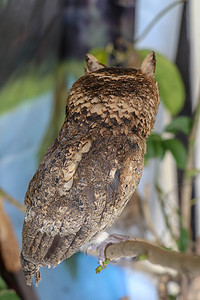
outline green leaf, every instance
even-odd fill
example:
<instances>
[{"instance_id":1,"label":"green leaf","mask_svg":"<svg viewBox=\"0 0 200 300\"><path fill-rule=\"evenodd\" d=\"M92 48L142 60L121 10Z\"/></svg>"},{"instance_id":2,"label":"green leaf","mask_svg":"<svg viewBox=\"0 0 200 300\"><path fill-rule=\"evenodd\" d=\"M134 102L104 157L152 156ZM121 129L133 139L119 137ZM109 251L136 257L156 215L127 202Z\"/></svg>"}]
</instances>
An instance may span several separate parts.
<instances>
[{"instance_id":1,"label":"green leaf","mask_svg":"<svg viewBox=\"0 0 200 300\"><path fill-rule=\"evenodd\" d=\"M3 290L1 291L0 292L0 300L20 300L19 296L13 291L9 290Z\"/></svg>"},{"instance_id":2,"label":"green leaf","mask_svg":"<svg viewBox=\"0 0 200 300\"><path fill-rule=\"evenodd\" d=\"M177 242L177 245L180 252L185 252L188 246L189 242L189 235L187 230L182 226L181 227L180 232L180 236Z\"/></svg>"},{"instance_id":3,"label":"green leaf","mask_svg":"<svg viewBox=\"0 0 200 300\"><path fill-rule=\"evenodd\" d=\"M146 144L147 142L147 151L145 155L145 159L146 161L151 158L155 158L157 157L162 159L164 156L166 151L170 151L174 157L176 161L177 167L181 169L184 169L186 165L187 156L187 152L184 146L179 140L175 139L168 139L164 140L161 135L152 133L148 138Z\"/></svg>"},{"instance_id":4,"label":"green leaf","mask_svg":"<svg viewBox=\"0 0 200 300\"><path fill-rule=\"evenodd\" d=\"M156 53L156 61L157 59L155 78L158 83L160 97L164 105L172 115L176 115L182 108L184 104L185 98L185 91L184 84L179 71L175 64L174 64L165 57L157 52ZM138 52L142 60L146 57L146 55L152 50L139 50Z\"/></svg>"},{"instance_id":5,"label":"green leaf","mask_svg":"<svg viewBox=\"0 0 200 300\"><path fill-rule=\"evenodd\" d=\"M174 295L169 294L169 296L168 294L169 300L176 300L178 298Z\"/></svg>"},{"instance_id":6,"label":"green leaf","mask_svg":"<svg viewBox=\"0 0 200 300\"><path fill-rule=\"evenodd\" d=\"M70 75L75 77L75 79L80 77L80 76L84 75L84 64L83 60L70 59L56 65L55 62L52 62L53 66L48 67L45 63L38 67L30 66L28 70L21 69L19 74L13 74L7 82L0 91L0 115L6 112L15 108L22 103L32 100L34 98L54 89L55 85L56 78L61 77L66 81L66 74L70 73Z\"/></svg>"},{"instance_id":7,"label":"green leaf","mask_svg":"<svg viewBox=\"0 0 200 300\"><path fill-rule=\"evenodd\" d=\"M9 1L10 0L1 0L0 2L0 6L5 7L8 5Z\"/></svg>"},{"instance_id":8,"label":"green leaf","mask_svg":"<svg viewBox=\"0 0 200 300\"><path fill-rule=\"evenodd\" d=\"M105 261L101 264L103 265L99 265L95 270L97 275L98 274L104 269L106 269L107 265L110 263L110 259L105 259Z\"/></svg>"},{"instance_id":9,"label":"green leaf","mask_svg":"<svg viewBox=\"0 0 200 300\"><path fill-rule=\"evenodd\" d=\"M0 277L0 290L5 289L7 288L7 284L6 283L3 279L4 278Z\"/></svg>"},{"instance_id":10,"label":"green leaf","mask_svg":"<svg viewBox=\"0 0 200 300\"><path fill-rule=\"evenodd\" d=\"M170 151L174 157L176 161L178 168L183 169L186 167L187 153L187 152L184 146L179 140L175 139L166 139L168 140L164 140L163 142L165 149Z\"/></svg>"},{"instance_id":11,"label":"green leaf","mask_svg":"<svg viewBox=\"0 0 200 300\"><path fill-rule=\"evenodd\" d=\"M76 59L68 59L60 64L57 68L60 73L63 74L64 78L66 77L66 74L70 76L70 77L73 76L74 78L74 80L76 80L80 77L84 75L84 67L85 61Z\"/></svg>"},{"instance_id":12,"label":"green leaf","mask_svg":"<svg viewBox=\"0 0 200 300\"><path fill-rule=\"evenodd\" d=\"M180 117L178 117L172 120L171 123L168 124L165 129L166 132L170 132L175 134L179 132L183 132L184 134L189 135L192 127L192 119L188 117L182 116Z\"/></svg>"},{"instance_id":13,"label":"green leaf","mask_svg":"<svg viewBox=\"0 0 200 300\"><path fill-rule=\"evenodd\" d=\"M99 62L103 64L108 65L109 55L105 48L100 48L100 47L98 48L93 48L89 51L92 55L96 57Z\"/></svg>"},{"instance_id":14,"label":"green leaf","mask_svg":"<svg viewBox=\"0 0 200 300\"><path fill-rule=\"evenodd\" d=\"M158 157L163 158L165 154L165 147L163 147L163 142L162 137L158 134L151 134L148 138L146 144L147 142L147 151L145 155L145 159L148 160L148 159Z\"/></svg>"}]
</instances>

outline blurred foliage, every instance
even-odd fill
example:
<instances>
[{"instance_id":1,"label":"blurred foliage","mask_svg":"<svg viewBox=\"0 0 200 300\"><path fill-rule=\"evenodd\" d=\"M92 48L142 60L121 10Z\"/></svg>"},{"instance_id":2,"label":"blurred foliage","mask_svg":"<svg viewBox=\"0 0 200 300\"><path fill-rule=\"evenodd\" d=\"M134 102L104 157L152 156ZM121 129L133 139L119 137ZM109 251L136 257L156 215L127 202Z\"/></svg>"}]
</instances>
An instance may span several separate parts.
<instances>
[{"instance_id":1,"label":"blurred foliage","mask_svg":"<svg viewBox=\"0 0 200 300\"><path fill-rule=\"evenodd\" d=\"M166 139L161 136L163 135L152 133L147 140L147 151L145 157L146 162L151 158L159 158L163 159L166 152L166 151L170 151L174 158L176 162L178 168L183 169L186 167L187 152L183 144L179 140L174 138L170 139Z\"/></svg>"},{"instance_id":2,"label":"blurred foliage","mask_svg":"<svg viewBox=\"0 0 200 300\"><path fill-rule=\"evenodd\" d=\"M56 68L54 75L54 83L53 87L54 91L53 107L49 125L40 148L39 147L38 154L39 162L42 159L47 149L52 143L58 134L64 121L66 108L67 90L71 87L72 83L76 80L81 76L84 75L84 62L79 60L70 59L59 63Z\"/></svg>"},{"instance_id":3,"label":"blurred foliage","mask_svg":"<svg viewBox=\"0 0 200 300\"><path fill-rule=\"evenodd\" d=\"M109 63L109 54L107 46L106 48L94 48L90 50L90 53L97 58L97 60L101 62L103 64L107 66Z\"/></svg>"},{"instance_id":4,"label":"blurred foliage","mask_svg":"<svg viewBox=\"0 0 200 300\"><path fill-rule=\"evenodd\" d=\"M1 276L0 278L0 290L6 289L7 287L6 283L5 282L2 278Z\"/></svg>"},{"instance_id":5,"label":"blurred foliage","mask_svg":"<svg viewBox=\"0 0 200 300\"><path fill-rule=\"evenodd\" d=\"M166 150L163 145L163 140L160 134L158 134L152 133L147 140L147 151L145 157L146 161L150 159L151 158L159 158L163 159L163 158L165 154L165 150Z\"/></svg>"},{"instance_id":6,"label":"blurred foliage","mask_svg":"<svg viewBox=\"0 0 200 300\"><path fill-rule=\"evenodd\" d=\"M185 252L188 248L190 242L191 242L188 231L183 227L182 222L179 223L181 224L180 231L180 235L177 241L178 250L181 252Z\"/></svg>"},{"instance_id":7,"label":"blurred foliage","mask_svg":"<svg viewBox=\"0 0 200 300\"><path fill-rule=\"evenodd\" d=\"M176 134L180 132L185 133L183 134L189 135L191 131L192 125L192 119L188 117L182 116L180 117L175 118L165 127L165 131L168 132Z\"/></svg>"},{"instance_id":8,"label":"blurred foliage","mask_svg":"<svg viewBox=\"0 0 200 300\"><path fill-rule=\"evenodd\" d=\"M187 152L183 144L178 139L172 138L174 139L168 139L164 140L164 143L163 143L165 150L169 150L172 154L176 162L178 168L181 169L185 169L186 165L187 157Z\"/></svg>"},{"instance_id":9,"label":"blurred foliage","mask_svg":"<svg viewBox=\"0 0 200 300\"><path fill-rule=\"evenodd\" d=\"M9 0L1 0L0 3L1 6L4 7L8 5Z\"/></svg>"},{"instance_id":10,"label":"blurred foliage","mask_svg":"<svg viewBox=\"0 0 200 300\"><path fill-rule=\"evenodd\" d=\"M199 174L200 174L200 170L198 169L192 169L190 170L186 170L186 173L187 177L193 177Z\"/></svg>"},{"instance_id":11,"label":"blurred foliage","mask_svg":"<svg viewBox=\"0 0 200 300\"><path fill-rule=\"evenodd\" d=\"M80 77L84 75L84 64L85 64L84 60L80 60L70 59L59 64L58 68L60 73L62 73L65 77L67 80L67 77L72 76L74 77L74 81L78 79Z\"/></svg>"},{"instance_id":12,"label":"blurred foliage","mask_svg":"<svg viewBox=\"0 0 200 300\"><path fill-rule=\"evenodd\" d=\"M27 71L22 75L18 75L16 74L12 76L0 91L0 114L2 114L17 107L23 102L31 100L35 97L39 96L44 93L52 89L54 85L54 74L51 72L46 72L44 67L30 67L28 71Z\"/></svg>"},{"instance_id":13,"label":"blurred foliage","mask_svg":"<svg viewBox=\"0 0 200 300\"><path fill-rule=\"evenodd\" d=\"M167 132L171 133L173 136L178 133L182 132L184 134L188 136L190 134L192 126L192 119L188 117L183 116L173 119L165 128L163 134L157 134L153 133L148 137L147 142L147 151L145 157L146 162L151 158L158 158L163 159L166 152L166 151L170 151L174 158L176 162L178 168L183 169L185 169L186 165L187 157L187 152L185 147L182 142L181 142L176 138L174 137L170 139L163 138L164 133ZM195 176L196 172L194 172Z\"/></svg>"},{"instance_id":14,"label":"blurred foliage","mask_svg":"<svg viewBox=\"0 0 200 300\"><path fill-rule=\"evenodd\" d=\"M180 229L179 230L179 234L174 234L174 229L171 223L169 216L167 212L167 206L170 202L169 196L166 192L165 194L163 190L161 187L158 182L155 183L155 187L158 197L159 201L165 222L167 228L169 233L170 234L173 241L175 242L177 247L180 252L185 252L188 248L189 244L193 243L192 242L189 233L185 227L184 228L179 209L175 208L174 207L174 211L177 215L178 216ZM169 250L175 250L172 248L166 248Z\"/></svg>"},{"instance_id":15,"label":"blurred foliage","mask_svg":"<svg viewBox=\"0 0 200 300\"><path fill-rule=\"evenodd\" d=\"M0 279L0 300L20 300L19 296L15 293L15 291L7 289L7 286L5 282L2 278L1 276Z\"/></svg>"}]
</instances>

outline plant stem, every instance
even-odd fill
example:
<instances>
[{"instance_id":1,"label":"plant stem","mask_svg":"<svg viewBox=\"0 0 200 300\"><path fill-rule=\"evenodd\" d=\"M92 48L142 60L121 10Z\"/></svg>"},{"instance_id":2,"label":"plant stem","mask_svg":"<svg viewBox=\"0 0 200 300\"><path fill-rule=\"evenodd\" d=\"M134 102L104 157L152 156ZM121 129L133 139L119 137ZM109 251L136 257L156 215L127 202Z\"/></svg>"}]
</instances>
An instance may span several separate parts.
<instances>
[{"instance_id":1,"label":"plant stem","mask_svg":"<svg viewBox=\"0 0 200 300\"><path fill-rule=\"evenodd\" d=\"M144 39L156 24L160 19L172 9L176 6L183 3L187 1L188 0L180 0L175 2L174 2L169 5L159 12L148 25L138 37L134 40L134 44L135 44Z\"/></svg>"},{"instance_id":2,"label":"plant stem","mask_svg":"<svg viewBox=\"0 0 200 300\"><path fill-rule=\"evenodd\" d=\"M184 172L183 178L181 198L181 213L184 227L185 227L189 234L191 232L190 228L191 220L191 209L192 189L192 183L193 179L190 175L189 177L187 172L194 169L194 149L195 141L197 134L198 125L200 114L200 93L199 96L196 108L194 111L193 116L193 123L192 127L191 132L188 138L188 154L187 159L186 168Z\"/></svg>"},{"instance_id":3,"label":"plant stem","mask_svg":"<svg viewBox=\"0 0 200 300\"><path fill-rule=\"evenodd\" d=\"M163 198L164 196L162 191L159 185L158 184L157 182L155 185L157 191L158 197L161 207L161 208L165 222L167 229L168 229L170 234L172 238L176 243L177 245L177 241L176 236L175 236L170 223L169 218L166 212L165 207L164 201Z\"/></svg>"},{"instance_id":4,"label":"plant stem","mask_svg":"<svg viewBox=\"0 0 200 300\"><path fill-rule=\"evenodd\" d=\"M12 204L16 207L22 212L25 213L26 211L26 210L25 206L20 203L14 198L8 194L4 190L0 189L0 197L4 198L6 200Z\"/></svg>"}]
</instances>

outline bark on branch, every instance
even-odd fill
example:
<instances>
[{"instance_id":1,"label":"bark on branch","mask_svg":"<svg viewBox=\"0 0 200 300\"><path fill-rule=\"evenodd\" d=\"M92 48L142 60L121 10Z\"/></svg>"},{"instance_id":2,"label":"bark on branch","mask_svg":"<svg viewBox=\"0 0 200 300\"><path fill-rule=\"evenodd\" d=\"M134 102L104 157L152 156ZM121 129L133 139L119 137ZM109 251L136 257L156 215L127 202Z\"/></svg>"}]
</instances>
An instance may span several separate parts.
<instances>
[{"instance_id":1,"label":"bark on branch","mask_svg":"<svg viewBox=\"0 0 200 300\"><path fill-rule=\"evenodd\" d=\"M113 244L106 247L105 252L105 257L112 261L118 258L127 257L141 257L145 256L145 258L154 264L158 264L162 266L172 268L187 275L187 276L192 277L196 276L200 274L200 256L172 251L155 246L145 241L137 240L136 241L132 240L126 240L128 241Z\"/></svg>"}]
</instances>

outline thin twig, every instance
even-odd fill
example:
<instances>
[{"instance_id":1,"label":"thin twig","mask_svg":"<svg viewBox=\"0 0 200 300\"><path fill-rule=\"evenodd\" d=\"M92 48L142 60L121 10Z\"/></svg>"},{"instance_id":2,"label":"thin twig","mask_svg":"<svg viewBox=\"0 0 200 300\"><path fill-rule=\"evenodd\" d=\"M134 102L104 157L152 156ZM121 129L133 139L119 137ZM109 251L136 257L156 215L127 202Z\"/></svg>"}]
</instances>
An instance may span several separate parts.
<instances>
[{"instance_id":1,"label":"thin twig","mask_svg":"<svg viewBox=\"0 0 200 300\"><path fill-rule=\"evenodd\" d=\"M198 125L200 114L200 93L199 96L196 108L194 111L193 116L193 123L192 127L191 132L188 138L188 153L186 167L183 177L181 196L181 215L183 220L183 224L186 229L189 233L191 232L190 228L191 220L191 209L192 189L192 183L193 179L190 175L189 177L187 172L194 169L194 151L195 141L197 134Z\"/></svg>"},{"instance_id":2,"label":"thin twig","mask_svg":"<svg viewBox=\"0 0 200 300\"><path fill-rule=\"evenodd\" d=\"M4 198L6 200L12 204L16 207L22 212L24 213L26 212L26 208L14 198L8 194L8 193L1 189L0 190L0 197Z\"/></svg>"},{"instance_id":3,"label":"thin twig","mask_svg":"<svg viewBox=\"0 0 200 300\"><path fill-rule=\"evenodd\" d=\"M167 214L165 209L165 205L163 199L163 193L160 187L157 182L157 184L155 184L155 187L157 191L158 197L161 207L161 208L167 229L168 229L170 234L172 238L176 243L177 245L177 240L175 235L174 234L172 227L170 223L169 218Z\"/></svg>"},{"instance_id":4,"label":"thin twig","mask_svg":"<svg viewBox=\"0 0 200 300\"><path fill-rule=\"evenodd\" d=\"M147 227L153 235L156 241L159 245L162 245L162 243L156 231L152 221L150 213L149 196L149 185L146 185L145 188L145 196L143 200L141 201L143 202L141 206L145 222Z\"/></svg>"},{"instance_id":5,"label":"thin twig","mask_svg":"<svg viewBox=\"0 0 200 300\"><path fill-rule=\"evenodd\" d=\"M172 9L176 6L183 3L187 1L188 0L181 0L172 3L168 6L166 7L158 13L148 25L138 37L134 40L134 44L135 44L144 39L156 24L160 19Z\"/></svg>"}]
</instances>

